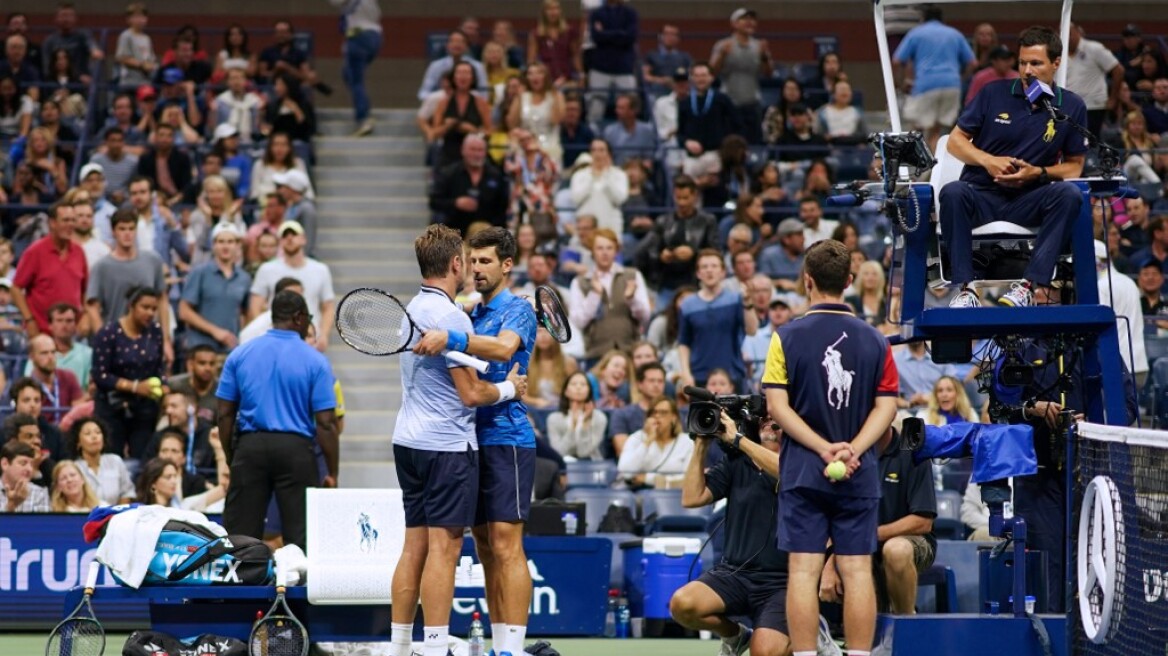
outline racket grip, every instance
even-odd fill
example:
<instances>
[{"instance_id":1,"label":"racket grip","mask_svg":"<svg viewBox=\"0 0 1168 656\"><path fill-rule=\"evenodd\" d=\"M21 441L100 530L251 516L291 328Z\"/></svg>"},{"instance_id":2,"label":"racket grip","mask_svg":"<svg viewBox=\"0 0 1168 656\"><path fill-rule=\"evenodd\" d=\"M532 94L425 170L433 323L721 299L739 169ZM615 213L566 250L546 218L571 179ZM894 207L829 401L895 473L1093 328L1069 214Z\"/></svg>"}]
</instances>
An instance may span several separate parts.
<instances>
[{"instance_id":1,"label":"racket grip","mask_svg":"<svg viewBox=\"0 0 1168 656\"><path fill-rule=\"evenodd\" d=\"M86 579L85 588L91 590L95 588L100 570L100 564L96 559L91 561L88 570Z\"/></svg>"},{"instance_id":2,"label":"racket grip","mask_svg":"<svg viewBox=\"0 0 1168 656\"><path fill-rule=\"evenodd\" d=\"M481 373L485 373L488 367L488 362L462 352L454 351L447 351L443 353L447 359L461 365L470 367Z\"/></svg>"},{"instance_id":3,"label":"racket grip","mask_svg":"<svg viewBox=\"0 0 1168 656\"><path fill-rule=\"evenodd\" d=\"M287 576L285 570L279 559L275 559L276 588L286 588Z\"/></svg>"}]
</instances>

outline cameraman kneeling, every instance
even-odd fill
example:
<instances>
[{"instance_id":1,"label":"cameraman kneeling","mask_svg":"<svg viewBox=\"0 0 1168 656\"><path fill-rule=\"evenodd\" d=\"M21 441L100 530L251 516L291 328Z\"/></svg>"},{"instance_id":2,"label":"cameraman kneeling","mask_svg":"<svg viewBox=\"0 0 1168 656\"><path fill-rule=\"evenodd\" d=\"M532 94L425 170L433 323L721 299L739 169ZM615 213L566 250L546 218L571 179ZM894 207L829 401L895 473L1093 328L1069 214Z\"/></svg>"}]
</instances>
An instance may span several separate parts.
<instances>
[{"instance_id":1,"label":"cameraman kneeling","mask_svg":"<svg viewBox=\"0 0 1168 656\"><path fill-rule=\"evenodd\" d=\"M720 499L727 499L725 523L725 547L721 562L697 580L682 587L671 599L671 613L675 621L691 629L708 630L722 637L722 655L739 655L749 648L753 656L776 656L787 653L789 645L785 607L787 580L787 555L776 548L774 525L777 514L777 483L779 439L776 426L767 418L760 429L760 444L739 434L733 419L723 410L721 434L695 437L694 450L686 470L682 486L682 504L691 508L709 505ZM706 455L714 439L721 439L729 455L707 472L702 471ZM750 616L754 632L726 618L737 615Z\"/></svg>"}]
</instances>

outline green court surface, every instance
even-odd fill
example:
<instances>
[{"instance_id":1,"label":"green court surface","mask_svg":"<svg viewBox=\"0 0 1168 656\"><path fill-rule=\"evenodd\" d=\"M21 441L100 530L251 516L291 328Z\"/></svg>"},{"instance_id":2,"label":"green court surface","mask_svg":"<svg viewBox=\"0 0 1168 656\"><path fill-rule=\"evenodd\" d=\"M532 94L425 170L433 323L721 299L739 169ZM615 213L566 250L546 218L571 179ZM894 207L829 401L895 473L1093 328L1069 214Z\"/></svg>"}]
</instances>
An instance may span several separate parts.
<instances>
[{"instance_id":1,"label":"green court surface","mask_svg":"<svg viewBox=\"0 0 1168 656\"><path fill-rule=\"evenodd\" d=\"M548 639L563 656L713 656L718 653L720 643L714 640L680 639L639 639L617 640L591 639ZM44 656L47 631L41 634L19 633L0 633L0 656ZM107 637L106 656L118 656L128 634L112 634Z\"/></svg>"}]
</instances>

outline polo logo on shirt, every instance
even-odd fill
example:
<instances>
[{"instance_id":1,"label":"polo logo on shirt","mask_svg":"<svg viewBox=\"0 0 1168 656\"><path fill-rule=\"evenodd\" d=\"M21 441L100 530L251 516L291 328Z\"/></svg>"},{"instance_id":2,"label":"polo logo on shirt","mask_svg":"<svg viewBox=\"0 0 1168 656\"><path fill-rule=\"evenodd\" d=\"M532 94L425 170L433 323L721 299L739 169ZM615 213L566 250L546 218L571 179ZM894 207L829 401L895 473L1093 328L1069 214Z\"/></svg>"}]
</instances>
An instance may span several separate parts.
<instances>
[{"instance_id":1,"label":"polo logo on shirt","mask_svg":"<svg viewBox=\"0 0 1168 656\"><path fill-rule=\"evenodd\" d=\"M1053 118L1048 120L1045 132L1043 136L1043 142L1050 143L1056 135L1055 122Z\"/></svg>"},{"instance_id":2,"label":"polo logo on shirt","mask_svg":"<svg viewBox=\"0 0 1168 656\"><path fill-rule=\"evenodd\" d=\"M899 483L898 474L895 472L890 472L885 478L885 482L894 483Z\"/></svg>"},{"instance_id":3,"label":"polo logo on shirt","mask_svg":"<svg viewBox=\"0 0 1168 656\"><path fill-rule=\"evenodd\" d=\"M1008 112L1003 112L998 114L994 121L996 123L1004 125L1010 125L1011 123Z\"/></svg>"},{"instance_id":4,"label":"polo logo on shirt","mask_svg":"<svg viewBox=\"0 0 1168 656\"><path fill-rule=\"evenodd\" d=\"M834 348L849 336L843 331L841 337L825 349L824 358L821 365L826 369L829 386L827 396L828 405L838 410L850 404L850 394L855 370L844 370L842 363L842 354Z\"/></svg>"}]
</instances>

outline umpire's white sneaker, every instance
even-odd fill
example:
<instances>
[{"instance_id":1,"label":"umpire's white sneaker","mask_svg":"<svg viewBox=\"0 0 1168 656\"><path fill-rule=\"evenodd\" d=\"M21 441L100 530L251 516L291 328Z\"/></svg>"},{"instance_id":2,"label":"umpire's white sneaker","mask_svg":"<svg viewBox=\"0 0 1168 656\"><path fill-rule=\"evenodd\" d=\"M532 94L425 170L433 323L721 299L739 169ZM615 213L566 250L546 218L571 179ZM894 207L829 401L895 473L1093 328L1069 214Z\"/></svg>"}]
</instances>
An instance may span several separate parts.
<instances>
[{"instance_id":1,"label":"umpire's white sneaker","mask_svg":"<svg viewBox=\"0 0 1168 656\"><path fill-rule=\"evenodd\" d=\"M832 637L826 619L820 616L819 621L817 644L817 656L843 656L842 651Z\"/></svg>"},{"instance_id":2,"label":"umpire's white sneaker","mask_svg":"<svg viewBox=\"0 0 1168 656\"><path fill-rule=\"evenodd\" d=\"M749 647L752 630L739 623L740 632L735 636L730 638L722 638L720 647L719 656L741 656Z\"/></svg>"}]
</instances>

